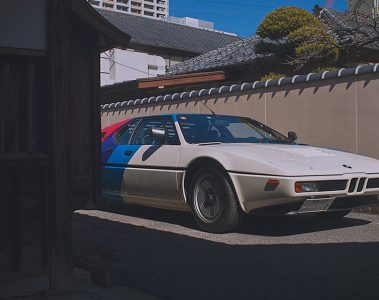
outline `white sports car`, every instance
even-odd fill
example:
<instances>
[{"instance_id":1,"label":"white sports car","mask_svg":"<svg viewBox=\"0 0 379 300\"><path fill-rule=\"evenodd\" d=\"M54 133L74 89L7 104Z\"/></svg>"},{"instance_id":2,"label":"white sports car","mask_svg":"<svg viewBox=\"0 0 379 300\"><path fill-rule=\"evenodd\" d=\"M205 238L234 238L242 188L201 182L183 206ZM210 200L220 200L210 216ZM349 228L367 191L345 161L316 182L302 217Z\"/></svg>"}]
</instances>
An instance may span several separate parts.
<instances>
[{"instance_id":1,"label":"white sports car","mask_svg":"<svg viewBox=\"0 0 379 300\"><path fill-rule=\"evenodd\" d=\"M201 229L212 232L226 232L234 230L239 224L245 214L255 212L289 214L317 214L324 217L343 217L353 208L371 206L378 204L379 186L379 161L371 158L350 153L294 143L297 135L291 131L286 137L274 130L250 118L232 116L189 114L177 114L136 118L127 120L103 129L102 146L103 178L103 195L110 199L118 199L128 203L178 210L191 210L196 221Z\"/></svg>"}]
</instances>

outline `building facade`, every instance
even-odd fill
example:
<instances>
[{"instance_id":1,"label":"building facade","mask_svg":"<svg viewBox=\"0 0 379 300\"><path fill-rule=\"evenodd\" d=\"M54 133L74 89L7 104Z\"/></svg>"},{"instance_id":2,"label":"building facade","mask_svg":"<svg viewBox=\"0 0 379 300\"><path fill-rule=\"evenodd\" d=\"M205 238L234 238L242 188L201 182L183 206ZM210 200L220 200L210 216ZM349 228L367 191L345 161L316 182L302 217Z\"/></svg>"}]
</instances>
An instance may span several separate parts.
<instances>
[{"instance_id":1,"label":"building facade","mask_svg":"<svg viewBox=\"0 0 379 300\"><path fill-rule=\"evenodd\" d=\"M139 78L145 78L154 77L165 74L166 70L166 61L162 56L136 51L132 49L123 49L115 48L101 54L100 58L101 84L103 86L125 81L130 81ZM182 57L181 61L183 61Z\"/></svg>"},{"instance_id":2,"label":"building facade","mask_svg":"<svg viewBox=\"0 0 379 300\"><path fill-rule=\"evenodd\" d=\"M87 0L92 6L101 8L120 12L129 13L135 15L158 19L166 19L169 14L169 0Z\"/></svg>"},{"instance_id":3,"label":"building facade","mask_svg":"<svg viewBox=\"0 0 379 300\"><path fill-rule=\"evenodd\" d=\"M212 30L214 30L214 23L212 22L207 21L193 18L189 17L185 17L179 18L180 17L169 16L167 20L168 21L174 23L188 26L205 29Z\"/></svg>"},{"instance_id":4,"label":"building facade","mask_svg":"<svg viewBox=\"0 0 379 300\"><path fill-rule=\"evenodd\" d=\"M128 48L118 48L105 52L101 54L101 82L102 86L116 83L144 78L154 77L165 74L166 70L174 65L208 52L233 43L241 39L237 36L209 29L204 29L197 26L189 26L184 24L165 21L152 18L148 18L120 12L102 9L96 9L100 14L123 32L132 37L128 44Z\"/></svg>"}]
</instances>

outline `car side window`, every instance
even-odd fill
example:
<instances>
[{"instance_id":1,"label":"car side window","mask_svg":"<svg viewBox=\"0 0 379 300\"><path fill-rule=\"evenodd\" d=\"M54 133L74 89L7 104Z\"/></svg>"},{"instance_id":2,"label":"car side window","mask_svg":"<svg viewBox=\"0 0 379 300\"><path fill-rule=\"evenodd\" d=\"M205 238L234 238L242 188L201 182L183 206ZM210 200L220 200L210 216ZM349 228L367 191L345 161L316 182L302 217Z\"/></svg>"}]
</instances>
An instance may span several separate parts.
<instances>
[{"instance_id":1,"label":"car side window","mask_svg":"<svg viewBox=\"0 0 379 300\"><path fill-rule=\"evenodd\" d=\"M155 138L151 136L151 129L155 128L166 129L167 133L167 137L166 142L167 145L180 145L179 139L176 130L174 123L171 118L151 118L149 119L142 120L140 124L137 129L136 133L131 144L140 145L157 145L161 142Z\"/></svg>"},{"instance_id":2,"label":"car side window","mask_svg":"<svg viewBox=\"0 0 379 300\"><path fill-rule=\"evenodd\" d=\"M141 119L136 119L124 125L115 135L115 140L121 144L128 144L130 141L130 139L134 130L138 124L140 120Z\"/></svg>"}]
</instances>

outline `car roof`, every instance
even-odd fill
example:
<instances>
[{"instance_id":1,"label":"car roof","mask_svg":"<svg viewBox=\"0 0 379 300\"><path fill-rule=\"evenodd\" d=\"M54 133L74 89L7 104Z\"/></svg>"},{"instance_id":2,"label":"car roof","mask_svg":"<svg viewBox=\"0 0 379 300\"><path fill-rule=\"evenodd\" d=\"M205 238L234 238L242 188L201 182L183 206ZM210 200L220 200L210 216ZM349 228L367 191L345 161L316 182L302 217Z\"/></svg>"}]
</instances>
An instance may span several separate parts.
<instances>
[{"instance_id":1,"label":"car roof","mask_svg":"<svg viewBox=\"0 0 379 300\"><path fill-rule=\"evenodd\" d=\"M112 133L125 124L132 121L136 119L142 119L158 117L174 117L174 118L182 116L208 116L212 117L212 116L233 117L241 117L239 116L226 115L216 114L208 114L188 113L181 113L177 114L165 114L149 116L136 117L127 119L111 125L103 128L102 131L104 135L103 138L110 136Z\"/></svg>"}]
</instances>

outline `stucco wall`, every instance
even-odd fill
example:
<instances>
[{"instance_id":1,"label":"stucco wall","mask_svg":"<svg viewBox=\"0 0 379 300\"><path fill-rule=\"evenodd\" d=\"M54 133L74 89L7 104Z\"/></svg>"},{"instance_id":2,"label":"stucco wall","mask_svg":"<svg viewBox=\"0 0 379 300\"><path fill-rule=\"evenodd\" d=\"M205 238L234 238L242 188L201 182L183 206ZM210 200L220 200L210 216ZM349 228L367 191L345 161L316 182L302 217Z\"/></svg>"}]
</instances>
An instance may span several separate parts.
<instances>
[{"instance_id":1,"label":"stucco wall","mask_svg":"<svg viewBox=\"0 0 379 300\"><path fill-rule=\"evenodd\" d=\"M298 83L278 84L270 86L266 83L259 83L257 88L244 90L240 87L239 91L213 94L206 91L207 96L178 99L172 99L155 103L147 104L148 101L136 101L131 105L120 107L122 103L118 103L118 108L114 108L115 104L103 106L102 115L102 128L129 117L182 112L209 113L209 110L200 102L203 102L217 113L250 116L284 133L291 131L296 131L299 137L299 141L304 143L340 149L363 154L379 159L379 73L375 67L375 72L367 72L356 75L338 76L327 79L306 81ZM230 91L235 89L227 87Z\"/></svg>"},{"instance_id":2,"label":"stucco wall","mask_svg":"<svg viewBox=\"0 0 379 300\"><path fill-rule=\"evenodd\" d=\"M103 86L126 81L134 80L140 78L154 77L165 74L166 68L166 64L165 59L160 56L136 51L129 49L116 49L118 48L100 54L101 69L101 85Z\"/></svg>"}]
</instances>

